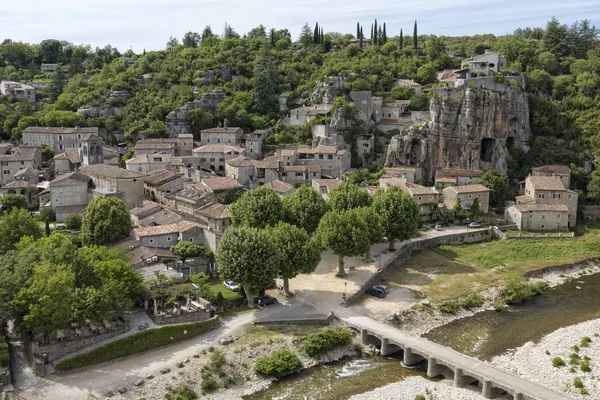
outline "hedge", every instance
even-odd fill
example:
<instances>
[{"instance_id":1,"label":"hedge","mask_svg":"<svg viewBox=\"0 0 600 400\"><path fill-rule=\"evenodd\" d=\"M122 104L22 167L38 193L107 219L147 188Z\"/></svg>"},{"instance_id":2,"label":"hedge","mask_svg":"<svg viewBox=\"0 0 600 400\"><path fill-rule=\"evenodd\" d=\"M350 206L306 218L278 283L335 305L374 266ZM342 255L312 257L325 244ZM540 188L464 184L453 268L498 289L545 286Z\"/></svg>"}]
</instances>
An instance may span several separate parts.
<instances>
[{"instance_id":1,"label":"hedge","mask_svg":"<svg viewBox=\"0 0 600 400\"><path fill-rule=\"evenodd\" d=\"M63 371L95 364L111 360L117 358L138 353L181 341L201 334L216 328L220 324L219 317L215 317L206 321L194 323L173 325L144 331L112 342L100 347L65 360L58 363L56 366L56 371Z\"/></svg>"},{"instance_id":2,"label":"hedge","mask_svg":"<svg viewBox=\"0 0 600 400\"><path fill-rule=\"evenodd\" d=\"M303 350L310 356L315 356L319 354L335 348L341 345L348 344L351 342L351 338L347 329L339 328L328 328L308 335L303 345Z\"/></svg>"},{"instance_id":3,"label":"hedge","mask_svg":"<svg viewBox=\"0 0 600 400\"><path fill-rule=\"evenodd\" d=\"M10 362L10 358L8 348L8 343L4 341L4 340L1 336L0 339L0 367L9 367Z\"/></svg>"},{"instance_id":4,"label":"hedge","mask_svg":"<svg viewBox=\"0 0 600 400\"><path fill-rule=\"evenodd\" d=\"M269 356L265 356L257 360L255 364L255 371L259 376L268 377L280 378L302 368L303 366L302 362L296 354L287 349L283 349L273 353Z\"/></svg>"}]
</instances>

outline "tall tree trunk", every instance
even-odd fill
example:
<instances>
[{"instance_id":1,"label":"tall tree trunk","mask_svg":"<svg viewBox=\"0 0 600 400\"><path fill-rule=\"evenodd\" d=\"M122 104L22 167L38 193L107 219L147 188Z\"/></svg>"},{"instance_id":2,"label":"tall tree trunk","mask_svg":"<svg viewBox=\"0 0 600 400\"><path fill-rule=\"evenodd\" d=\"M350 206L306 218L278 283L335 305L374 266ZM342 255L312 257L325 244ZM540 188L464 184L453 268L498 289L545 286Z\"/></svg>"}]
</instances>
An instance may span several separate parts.
<instances>
[{"instance_id":1,"label":"tall tree trunk","mask_svg":"<svg viewBox=\"0 0 600 400\"><path fill-rule=\"evenodd\" d=\"M365 261L367 262L371 262L371 246L369 246L369 248L365 254Z\"/></svg>"},{"instance_id":2,"label":"tall tree trunk","mask_svg":"<svg viewBox=\"0 0 600 400\"><path fill-rule=\"evenodd\" d=\"M393 251L395 250L394 243L396 241L392 240L389 240L389 245L388 250Z\"/></svg>"},{"instance_id":3,"label":"tall tree trunk","mask_svg":"<svg viewBox=\"0 0 600 400\"><path fill-rule=\"evenodd\" d=\"M340 255L338 255L338 273L335 275L339 277L344 277L347 275L344 268L344 256Z\"/></svg>"},{"instance_id":4,"label":"tall tree trunk","mask_svg":"<svg viewBox=\"0 0 600 400\"><path fill-rule=\"evenodd\" d=\"M289 288L289 278L285 277L283 279L283 287L284 293L287 297L288 296L290 295Z\"/></svg>"},{"instance_id":5,"label":"tall tree trunk","mask_svg":"<svg viewBox=\"0 0 600 400\"><path fill-rule=\"evenodd\" d=\"M248 305L247 303L248 308L254 308L254 300L252 292L251 287L250 285L243 285L244 290L246 294L247 300Z\"/></svg>"}]
</instances>

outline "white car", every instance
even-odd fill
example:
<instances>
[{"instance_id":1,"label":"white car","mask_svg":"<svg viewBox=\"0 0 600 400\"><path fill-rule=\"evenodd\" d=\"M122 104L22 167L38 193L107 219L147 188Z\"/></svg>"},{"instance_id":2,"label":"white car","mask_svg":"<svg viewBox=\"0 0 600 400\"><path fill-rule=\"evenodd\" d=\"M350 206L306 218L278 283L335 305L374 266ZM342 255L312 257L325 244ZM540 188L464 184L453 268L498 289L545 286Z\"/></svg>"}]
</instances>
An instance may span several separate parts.
<instances>
[{"instance_id":1,"label":"white car","mask_svg":"<svg viewBox=\"0 0 600 400\"><path fill-rule=\"evenodd\" d=\"M437 231L442 231L443 229L442 225L440 224L436 224L434 228Z\"/></svg>"},{"instance_id":2,"label":"white car","mask_svg":"<svg viewBox=\"0 0 600 400\"><path fill-rule=\"evenodd\" d=\"M224 281L223 284L226 288L232 291L236 292L239 290L239 286L232 281L228 280L226 281Z\"/></svg>"},{"instance_id":3,"label":"white car","mask_svg":"<svg viewBox=\"0 0 600 400\"><path fill-rule=\"evenodd\" d=\"M468 227L471 228L481 228L481 223L477 222L472 222L470 223L469 223Z\"/></svg>"}]
</instances>

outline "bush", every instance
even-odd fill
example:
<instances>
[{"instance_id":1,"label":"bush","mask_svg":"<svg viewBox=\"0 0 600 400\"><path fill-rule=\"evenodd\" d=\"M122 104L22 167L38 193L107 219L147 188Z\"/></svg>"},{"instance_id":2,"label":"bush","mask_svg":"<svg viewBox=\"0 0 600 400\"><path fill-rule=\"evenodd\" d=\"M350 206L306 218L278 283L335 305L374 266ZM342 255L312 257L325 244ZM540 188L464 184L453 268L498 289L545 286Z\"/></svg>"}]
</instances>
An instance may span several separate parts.
<instances>
[{"instance_id":1,"label":"bush","mask_svg":"<svg viewBox=\"0 0 600 400\"><path fill-rule=\"evenodd\" d=\"M216 381L212 378L208 378L203 380L201 386L203 394L211 393L218 389L218 385Z\"/></svg>"},{"instance_id":2,"label":"bush","mask_svg":"<svg viewBox=\"0 0 600 400\"><path fill-rule=\"evenodd\" d=\"M579 377L575 377L577 378L574 378L574 387L577 388L583 388L584 386L583 382L582 381Z\"/></svg>"},{"instance_id":3,"label":"bush","mask_svg":"<svg viewBox=\"0 0 600 400\"><path fill-rule=\"evenodd\" d=\"M201 322L168 326L144 331L112 342L100 347L73 357L58 363L55 370L63 371L107 361L124 356L134 354L184 340L198 335L204 333L217 327L220 323L219 318L215 318Z\"/></svg>"},{"instance_id":4,"label":"bush","mask_svg":"<svg viewBox=\"0 0 600 400\"><path fill-rule=\"evenodd\" d=\"M198 399L198 396L196 392L188 386L184 385L185 386L180 387L176 390L174 395L168 395L165 397L169 400L193 400Z\"/></svg>"},{"instance_id":5,"label":"bush","mask_svg":"<svg viewBox=\"0 0 600 400\"><path fill-rule=\"evenodd\" d=\"M541 293L546 288L547 284L544 282L529 282L520 277L518 274L510 274L503 279L503 287L502 289L505 300L508 304L519 304L532 297Z\"/></svg>"},{"instance_id":6,"label":"bush","mask_svg":"<svg viewBox=\"0 0 600 400\"><path fill-rule=\"evenodd\" d=\"M283 349L275 352L269 356L263 357L257 360L254 367L257 374L264 377L269 377L280 378L291 373L292 372L302 368L303 364L297 355L286 349Z\"/></svg>"},{"instance_id":7,"label":"bush","mask_svg":"<svg viewBox=\"0 0 600 400\"><path fill-rule=\"evenodd\" d=\"M464 308L478 307L482 305L484 301L483 297L481 295L477 294L472 294L460 300L460 306Z\"/></svg>"},{"instance_id":8,"label":"bush","mask_svg":"<svg viewBox=\"0 0 600 400\"><path fill-rule=\"evenodd\" d=\"M81 230L82 218L79 214L70 214L65 218L64 223L66 228L70 230Z\"/></svg>"},{"instance_id":9,"label":"bush","mask_svg":"<svg viewBox=\"0 0 600 400\"><path fill-rule=\"evenodd\" d=\"M414 399L415 400L426 400L425 396L421 394L417 395L416 395Z\"/></svg>"},{"instance_id":10,"label":"bush","mask_svg":"<svg viewBox=\"0 0 600 400\"><path fill-rule=\"evenodd\" d=\"M563 359L559 357L556 357L552 359L552 365L556 368L562 367L566 365Z\"/></svg>"},{"instance_id":11,"label":"bush","mask_svg":"<svg viewBox=\"0 0 600 400\"><path fill-rule=\"evenodd\" d=\"M583 347L589 347L589 343L591 343L591 338L586 336L587 337L583 337L581 340L580 346Z\"/></svg>"},{"instance_id":12,"label":"bush","mask_svg":"<svg viewBox=\"0 0 600 400\"><path fill-rule=\"evenodd\" d=\"M0 367L9 367L10 359L8 348L8 343L4 342L5 341L0 341Z\"/></svg>"},{"instance_id":13,"label":"bush","mask_svg":"<svg viewBox=\"0 0 600 400\"><path fill-rule=\"evenodd\" d=\"M340 328L329 328L313 333L308 335L303 345L303 350L310 356L315 356L321 353L328 351L337 347L351 342L350 334L346 329Z\"/></svg>"},{"instance_id":14,"label":"bush","mask_svg":"<svg viewBox=\"0 0 600 400\"><path fill-rule=\"evenodd\" d=\"M441 312L447 314L456 314L458 310L458 305L456 301L448 300L441 302L438 307Z\"/></svg>"},{"instance_id":15,"label":"bush","mask_svg":"<svg viewBox=\"0 0 600 400\"><path fill-rule=\"evenodd\" d=\"M591 369L589 361L584 361L581 365L580 369L581 369L582 372L591 372Z\"/></svg>"}]
</instances>

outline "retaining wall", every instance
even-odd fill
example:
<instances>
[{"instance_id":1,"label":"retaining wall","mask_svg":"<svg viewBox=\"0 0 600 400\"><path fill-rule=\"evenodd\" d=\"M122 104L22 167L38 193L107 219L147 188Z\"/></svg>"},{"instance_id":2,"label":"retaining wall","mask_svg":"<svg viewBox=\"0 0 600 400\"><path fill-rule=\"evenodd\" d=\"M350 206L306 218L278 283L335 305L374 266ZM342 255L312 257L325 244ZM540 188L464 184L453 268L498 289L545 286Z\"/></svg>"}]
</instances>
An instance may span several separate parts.
<instances>
[{"instance_id":1,"label":"retaining wall","mask_svg":"<svg viewBox=\"0 0 600 400\"><path fill-rule=\"evenodd\" d=\"M334 317L334 313L330 312L327 316L314 318L286 319L280 319L261 321L256 321L252 323L255 325L329 325Z\"/></svg>"},{"instance_id":2,"label":"retaining wall","mask_svg":"<svg viewBox=\"0 0 600 400\"><path fill-rule=\"evenodd\" d=\"M457 245L484 241L492 239L493 235L493 227L480 230L454 234L419 240L410 241L400 249L395 258L390 261L386 264L382 266L381 270L377 272L370 278L355 292L347 297L346 301L341 305L347 306L353 303L357 300L364 294L366 289L378 284L386 273L402 265L410 256L412 252L444 244Z\"/></svg>"}]
</instances>

